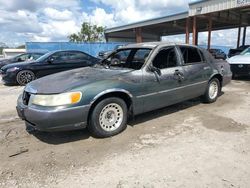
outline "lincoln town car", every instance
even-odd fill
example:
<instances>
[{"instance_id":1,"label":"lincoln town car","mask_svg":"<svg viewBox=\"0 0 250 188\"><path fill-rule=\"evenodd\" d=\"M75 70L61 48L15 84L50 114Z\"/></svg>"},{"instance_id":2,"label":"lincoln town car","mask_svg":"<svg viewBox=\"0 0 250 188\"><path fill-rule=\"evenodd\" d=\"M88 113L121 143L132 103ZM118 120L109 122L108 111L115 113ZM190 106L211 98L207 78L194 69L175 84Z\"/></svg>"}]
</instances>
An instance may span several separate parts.
<instances>
[{"instance_id":1,"label":"lincoln town car","mask_svg":"<svg viewBox=\"0 0 250 188\"><path fill-rule=\"evenodd\" d=\"M31 82L27 85L18 100L17 109L18 114L25 122L27 130L48 131L63 131L87 128L95 137L110 137L122 132L127 126L127 121L129 117L158 109L187 100L200 97L206 103L214 103L220 95L222 87L231 81L232 74L228 62L216 59L205 49L200 48L196 46L158 42L149 43L129 44L118 49L94 66L76 69L47 76Z\"/></svg>"}]
</instances>

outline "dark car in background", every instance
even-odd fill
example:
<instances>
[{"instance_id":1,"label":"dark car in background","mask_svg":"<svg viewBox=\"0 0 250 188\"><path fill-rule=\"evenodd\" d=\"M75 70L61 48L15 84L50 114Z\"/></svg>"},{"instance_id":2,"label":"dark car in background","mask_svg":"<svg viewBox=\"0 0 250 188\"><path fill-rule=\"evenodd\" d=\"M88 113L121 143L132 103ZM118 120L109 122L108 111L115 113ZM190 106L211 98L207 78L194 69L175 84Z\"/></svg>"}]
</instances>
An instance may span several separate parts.
<instances>
[{"instance_id":1,"label":"dark car in background","mask_svg":"<svg viewBox=\"0 0 250 188\"><path fill-rule=\"evenodd\" d=\"M17 56L6 59L1 59L0 62L0 68L1 68L6 65L8 64L20 62L29 61L35 60L39 58L40 57L46 53L35 52L33 53L25 53L18 55Z\"/></svg>"},{"instance_id":2,"label":"dark car in background","mask_svg":"<svg viewBox=\"0 0 250 188\"><path fill-rule=\"evenodd\" d=\"M221 59L225 60L227 57L226 53L222 50L220 49L210 49L209 52L217 59Z\"/></svg>"},{"instance_id":3,"label":"dark car in background","mask_svg":"<svg viewBox=\"0 0 250 188\"><path fill-rule=\"evenodd\" d=\"M245 50L250 47L250 45L242 45L244 46L240 46L239 48L234 49L230 49L229 52L228 57L230 58L234 56L238 55Z\"/></svg>"},{"instance_id":4,"label":"dark car in background","mask_svg":"<svg viewBox=\"0 0 250 188\"><path fill-rule=\"evenodd\" d=\"M2 79L5 84L14 84L25 85L30 82L36 79L41 77L59 72L77 68L89 66L93 65L99 62L99 59L80 51L73 51L75 50L69 51L60 51L50 52L42 56L35 61L18 63L7 65L1 68L0 73L2 75Z\"/></svg>"},{"instance_id":5,"label":"dark car in background","mask_svg":"<svg viewBox=\"0 0 250 188\"><path fill-rule=\"evenodd\" d=\"M27 84L22 95L18 98L17 110L18 114L26 123L28 130L51 131L62 131L80 129L87 127L95 137L107 137L115 135L126 129L128 117L151 111L190 99L201 96L206 103L210 103L215 102L220 95L222 87L230 82L232 74L230 70L230 66L226 61L214 59L211 54L204 49L188 45L179 45L161 42L153 43L131 44L125 47L120 48L100 63L94 66L62 72L39 79Z\"/></svg>"},{"instance_id":6,"label":"dark car in background","mask_svg":"<svg viewBox=\"0 0 250 188\"><path fill-rule=\"evenodd\" d=\"M104 59L108 57L113 51L115 51L120 48L124 46L125 45L119 45L115 46L116 47L112 50L104 51L99 52L98 56L100 59Z\"/></svg>"}]
</instances>

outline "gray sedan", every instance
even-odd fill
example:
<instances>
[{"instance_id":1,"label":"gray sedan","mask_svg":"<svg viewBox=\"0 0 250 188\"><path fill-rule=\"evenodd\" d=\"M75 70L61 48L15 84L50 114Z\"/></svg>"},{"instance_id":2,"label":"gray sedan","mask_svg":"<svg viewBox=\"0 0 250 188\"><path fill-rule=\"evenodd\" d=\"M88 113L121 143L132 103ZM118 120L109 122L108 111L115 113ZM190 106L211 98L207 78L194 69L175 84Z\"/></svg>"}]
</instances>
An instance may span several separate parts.
<instances>
[{"instance_id":1,"label":"gray sedan","mask_svg":"<svg viewBox=\"0 0 250 188\"><path fill-rule=\"evenodd\" d=\"M94 136L101 137L107 137L115 135L126 129L128 116L133 116L201 96L204 102L209 103L215 102L220 94L222 87L230 82L232 75L229 64L225 61L221 60L216 60L204 49L188 45L180 45L158 42L160 43L151 43L131 44L117 50L99 64L92 67L77 69L56 74L39 79L28 84L25 88L23 94L18 98L17 111L19 115L26 123L28 130L53 131L61 131L87 128Z\"/></svg>"}]
</instances>

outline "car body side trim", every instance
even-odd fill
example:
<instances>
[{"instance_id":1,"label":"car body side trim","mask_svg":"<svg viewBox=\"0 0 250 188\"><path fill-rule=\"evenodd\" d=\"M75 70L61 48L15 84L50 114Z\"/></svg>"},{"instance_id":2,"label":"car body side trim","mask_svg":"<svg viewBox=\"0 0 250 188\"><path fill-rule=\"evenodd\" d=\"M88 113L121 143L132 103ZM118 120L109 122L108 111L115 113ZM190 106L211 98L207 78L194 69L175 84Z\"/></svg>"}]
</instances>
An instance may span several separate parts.
<instances>
[{"instance_id":1,"label":"car body side trim","mask_svg":"<svg viewBox=\"0 0 250 188\"><path fill-rule=\"evenodd\" d=\"M169 92L174 91L180 89L182 89L187 87L203 84L208 82L206 81L202 81L204 82L200 82L193 84L192 84L185 86L180 87L172 89L160 91L159 92L155 92L144 95L136 96L136 98L141 98L155 95Z\"/></svg>"}]
</instances>

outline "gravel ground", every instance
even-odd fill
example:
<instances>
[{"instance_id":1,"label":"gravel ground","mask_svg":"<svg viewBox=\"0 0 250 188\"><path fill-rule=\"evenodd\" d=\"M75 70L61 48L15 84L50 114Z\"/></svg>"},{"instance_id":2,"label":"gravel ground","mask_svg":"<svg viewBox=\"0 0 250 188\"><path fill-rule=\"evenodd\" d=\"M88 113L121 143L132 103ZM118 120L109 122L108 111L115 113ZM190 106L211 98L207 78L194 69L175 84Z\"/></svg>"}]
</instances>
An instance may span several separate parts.
<instances>
[{"instance_id":1,"label":"gravel ground","mask_svg":"<svg viewBox=\"0 0 250 188\"><path fill-rule=\"evenodd\" d=\"M204 104L198 99L188 101L166 108L141 115L130 122L126 131L114 137L106 139L96 139L90 136L86 130L56 133L37 133L30 136L25 130L24 124L16 115L15 108L17 97L22 91L23 87L7 87L0 84L0 178L0 187L110 187L214 187L250 187L250 120L249 116L250 106L250 79L246 80L236 80L223 89L223 94L215 104ZM20 152L24 151L24 153L10 157L10 156Z\"/></svg>"}]
</instances>

